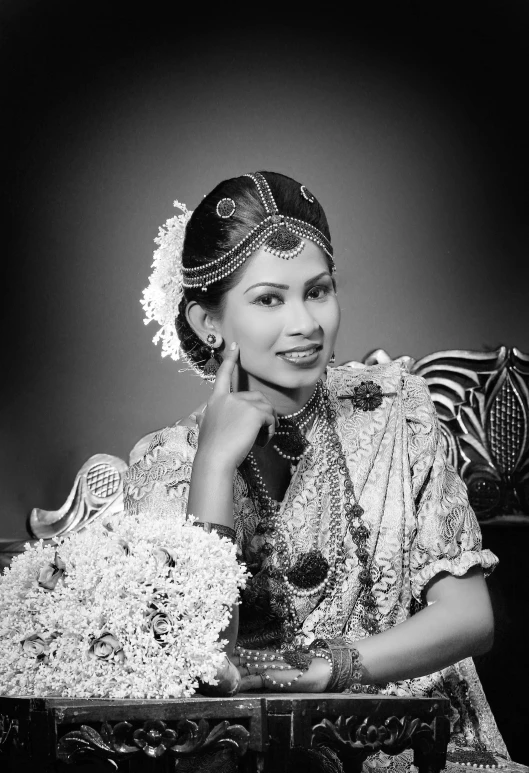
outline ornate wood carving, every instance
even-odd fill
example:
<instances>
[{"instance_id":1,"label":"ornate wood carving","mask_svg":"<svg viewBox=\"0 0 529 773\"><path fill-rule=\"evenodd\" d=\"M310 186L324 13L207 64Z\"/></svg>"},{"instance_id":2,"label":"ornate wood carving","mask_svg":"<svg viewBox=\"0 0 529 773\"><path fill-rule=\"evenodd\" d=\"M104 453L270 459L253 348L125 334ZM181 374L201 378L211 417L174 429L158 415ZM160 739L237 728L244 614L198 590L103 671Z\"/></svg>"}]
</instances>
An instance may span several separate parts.
<instances>
[{"instance_id":1,"label":"ornate wood carving","mask_svg":"<svg viewBox=\"0 0 529 773\"><path fill-rule=\"evenodd\" d=\"M423 770L425 766L440 770L445 764L444 753L449 734L449 720L443 716L434 717L431 722L405 715L401 718L392 716L384 720L370 717L364 718L356 716L345 717L341 716L334 722L324 719L312 728L312 748L327 748L337 753L340 759L349 770L360 771L364 760L370 755L380 751L390 755L397 755L407 749L413 749L415 753L415 763Z\"/></svg>"},{"instance_id":2,"label":"ornate wood carving","mask_svg":"<svg viewBox=\"0 0 529 773\"><path fill-rule=\"evenodd\" d=\"M60 738L57 745L57 759L69 764L98 760L117 762L128 759L142 752L148 757L155 759L167 754L177 759L182 759L219 753L221 760L226 758L225 751L230 749L239 757L246 753L249 741L249 733L247 729L237 724L232 725L226 720L210 728L210 723L204 719L200 719L198 723L185 719L177 722L174 729L170 728L161 720L147 720L141 728L134 729L132 724L126 721L117 723L113 727L107 722L102 723L100 732L87 725L81 725L79 730L71 731ZM207 762L207 769L215 770L214 758Z\"/></svg>"},{"instance_id":3,"label":"ornate wood carving","mask_svg":"<svg viewBox=\"0 0 529 773\"><path fill-rule=\"evenodd\" d=\"M455 350L439 351L415 361L409 357L398 358L410 372L425 377L439 418L447 456L458 470L467 485L471 504L481 521L500 514L529 513L529 356L516 349L503 346L494 351L486 352ZM366 364L389 362L391 358L382 350L376 350L363 359Z\"/></svg>"},{"instance_id":4,"label":"ornate wood carving","mask_svg":"<svg viewBox=\"0 0 529 773\"><path fill-rule=\"evenodd\" d=\"M31 531L36 538L47 539L79 530L96 518L123 510L123 478L127 468L127 463L118 457L105 454L97 454L88 459L77 474L73 488L65 504L58 511L51 511L35 508L31 511L29 522Z\"/></svg>"},{"instance_id":5,"label":"ornate wood carving","mask_svg":"<svg viewBox=\"0 0 529 773\"><path fill-rule=\"evenodd\" d=\"M18 720L10 718L6 715L0 714L0 755L10 746L16 746L17 744L19 733L19 725Z\"/></svg>"}]
</instances>

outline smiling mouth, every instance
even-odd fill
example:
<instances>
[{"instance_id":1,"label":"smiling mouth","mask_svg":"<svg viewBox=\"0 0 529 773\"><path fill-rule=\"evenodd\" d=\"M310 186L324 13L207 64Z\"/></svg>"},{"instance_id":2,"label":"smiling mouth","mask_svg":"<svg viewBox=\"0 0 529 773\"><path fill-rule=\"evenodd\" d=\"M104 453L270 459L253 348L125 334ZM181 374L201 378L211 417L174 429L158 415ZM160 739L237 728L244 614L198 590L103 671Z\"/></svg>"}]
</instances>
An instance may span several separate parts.
<instances>
[{"instance_id":1,"label":"smiling mouth","mask_svg":"<svg viewBox=\"0 0 529 773\"><path fill-rule=\"evenodd\" d=\"M321 350L322 346L315 346L302 350L296 350L285 352L281 352L277 354L282 357L293 360L299 360L311 357Z\"/></svg>"}]
</instances>

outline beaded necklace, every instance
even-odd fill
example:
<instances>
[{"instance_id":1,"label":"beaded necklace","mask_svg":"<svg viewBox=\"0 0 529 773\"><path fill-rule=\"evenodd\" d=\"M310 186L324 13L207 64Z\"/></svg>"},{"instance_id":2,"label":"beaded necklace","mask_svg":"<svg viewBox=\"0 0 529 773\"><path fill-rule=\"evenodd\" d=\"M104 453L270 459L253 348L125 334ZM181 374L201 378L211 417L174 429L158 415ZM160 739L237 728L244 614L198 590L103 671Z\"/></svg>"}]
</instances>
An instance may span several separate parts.
<instances>
[{"instance_id":1,"label":"beaded necklace","mask_svg":"<svg viewBox=\"0 0 529 773\"><path fill-rule=\"evenodd\" d=\"M274 437L273 449L282 457L291 461L291 468L299 461L308 447L308 443L304 435L304 431L316 415L321 394L321 382L318 382L314 391L308 402L299 410L291 414L283 415L278 417L278 424Z\"/></svg>"},{"instance_id":2,"label":"beaded necklace","mask_svg":"<svg viewBox=\"0 0 529 773\"><path fill-rule=\"evenodd\" d=\"M328 562L319 549L300 554L293 565L286 539L280 523L279 506L270 496L254 456L251 451L247 458L251 480L260 511L268 522L268 531L275 536L275 550L279 566L279 572L284 584L286 603L286 618L284 622L284 639L290 642L298 632L299 626L294 600L321 594L330 595L345 570L343 545L347 532L342 534L342 512L344 511L348 530L354 540L358 562L360 566L359 578L362 588L360 596L363 609L360 621L367 633L372 634L378 631L376 601L373 595L371 573L369 567L369 553L366 546L369 536L369 528L361 519L364 511L357 501L352 481L348 471L345 457L336 428L336 412L331 403L328 389L319 381L315 392L305 407L289 417L312 414L316 416L315 438L316 454L321 448L320 458L321 472L328 470L330 506ZM343 506L341 495L340 474L343 479Z\"/></svg>"}]
</instances>

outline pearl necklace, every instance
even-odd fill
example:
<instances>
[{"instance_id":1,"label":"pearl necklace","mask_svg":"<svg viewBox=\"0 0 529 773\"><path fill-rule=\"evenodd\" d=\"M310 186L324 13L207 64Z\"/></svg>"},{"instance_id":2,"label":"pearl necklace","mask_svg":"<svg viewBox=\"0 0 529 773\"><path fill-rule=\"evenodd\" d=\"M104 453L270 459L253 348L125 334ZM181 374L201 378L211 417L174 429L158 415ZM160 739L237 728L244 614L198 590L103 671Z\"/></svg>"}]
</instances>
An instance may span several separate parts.
<instances>
[{"instance_id":1,"label":"pearl necklace","mask_svg":"<svg viewBox=\"0 0 529 773\"><path fill-rule=\"evenodd\" d=\"M308 402L296 412L278 417L278 424L274 437L273 449L282 457L292 462L298 462L308 447L308 444L304 435L304 431L316 415L321 394L322 385L319 381Z\"/></svg>"},{"instance_id":2,"label":"pearl necklace","mask_svg":"<svg viewBox=\"0 0 529 773\"><path fill-rule=\"evenodd\" d=\"M279 506L270 496L252 452L247 457L252 475L261 512L265 515L276 538L275 548L286 593L289 620L285 632L286 637L292 639L298 626L294 599L330 593L345 570L343 558L343 545L347 532L342 535L342 510L340 473L343 477L344 509L349 531L355 543L358 562L361 568L359 574L363 607L361 622L366 631L372 634L378 630L376 619L377 606L372 590L371 574L368 566L369 554L366 547L370 529L361 520L364 511L357 501L340 440L335 428L336 412L330 402L328 390L319 382L310 402L315 398L314 411L317 422L316 430L317 446L323 448L322 463L322 472L328 470L330 479L329 493L330 501L329 536L329 563L318 550L302 554L292 567L287 543L279 520ZM311 570L323 576L317 583L307 585ZM298 584L292 581L298 578Z\"/></svg>"}]
</instances>

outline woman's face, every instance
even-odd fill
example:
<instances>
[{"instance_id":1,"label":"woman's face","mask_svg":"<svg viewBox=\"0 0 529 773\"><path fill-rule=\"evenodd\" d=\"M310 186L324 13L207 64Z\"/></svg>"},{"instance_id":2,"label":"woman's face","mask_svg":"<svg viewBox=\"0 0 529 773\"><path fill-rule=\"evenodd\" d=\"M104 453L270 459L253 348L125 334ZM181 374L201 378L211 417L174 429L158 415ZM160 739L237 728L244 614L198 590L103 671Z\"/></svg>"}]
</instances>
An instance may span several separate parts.
<instances>
[{"instance_id":1,"label":"woman's face","mask_svg":"<svg viewBox=\"0 0 529 773\"><path fill-rule=\"evenodd\" d=\"M287 260L275 256L261 248L250 258L240 281L226 294L225 307L220 324L220 331L227 347L235 340L240 346L240 365L248 376L249 389L259 389L264 385L286 390L297 390L313 386L322 375L333 352L340 319L340 313L334 285L324 254L313 242L306 240L302 253L293 259Z\"/></svg>"}]
</instances>

